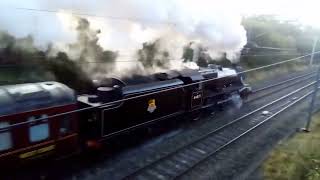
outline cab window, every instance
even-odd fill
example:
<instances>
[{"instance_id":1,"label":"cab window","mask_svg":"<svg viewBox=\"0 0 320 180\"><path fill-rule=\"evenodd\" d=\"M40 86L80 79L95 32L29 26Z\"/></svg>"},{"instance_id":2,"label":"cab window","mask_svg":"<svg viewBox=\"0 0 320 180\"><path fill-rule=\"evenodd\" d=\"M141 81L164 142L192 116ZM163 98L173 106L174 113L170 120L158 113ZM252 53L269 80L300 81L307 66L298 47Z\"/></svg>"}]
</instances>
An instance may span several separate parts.
<instances>
[{"instance_id":1,"label":"cab window","mask_svg":"<svg viewBox=\"0 0 320 180\"><path fill-rule=\"evenodd\" d=\"M8 150L8 149L12 148L12 141L11 132L9 131L3 131L5 132L0 132L0 151ZM7 122L0 122L0 129L3 128L5 128L9 126L9 123Z\"/></svg>"}]
</instances>

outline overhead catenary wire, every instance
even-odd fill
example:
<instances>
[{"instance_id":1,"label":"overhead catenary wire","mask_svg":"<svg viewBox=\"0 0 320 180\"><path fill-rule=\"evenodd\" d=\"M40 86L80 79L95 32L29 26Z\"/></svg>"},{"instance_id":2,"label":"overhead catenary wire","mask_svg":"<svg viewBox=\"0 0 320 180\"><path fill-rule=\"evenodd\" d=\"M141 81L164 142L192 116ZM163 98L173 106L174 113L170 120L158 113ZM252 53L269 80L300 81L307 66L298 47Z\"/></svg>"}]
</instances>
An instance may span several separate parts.
<instances>
[{"instance_id":1,"label":"overhead catenary wire","mask_svg":"<svg viewBox=\"0 0 320 180\"><path fill-rule=\"evenodd\" d=\"M144 22L148 22L158 24L156 23L163 24L174 25L178 22L170 21L155 21L151 19L145 18L133 17L121 17L109 15L100 15L91 13L87 13L76 11L65 9L60 10L50 9L43 9L24 7L3 7L5 8L9 8L17 10L26 11L36 12L53 13L59 13L64 11L64 10L68 13L75 15L82 16L94 17L99 18L110 19L126 21ZM268 49L273 50L290 51L294 49L283 48L271 47L267 47L260 46L256 47L250 48L245 47L242 49ZM91 62L87 61L88 62L76 62L79 64L102 63L100 64L106 63L104 64L110 63L114 63L112 62L105 62L95 61ZM273 56L271 55L251 55L247 54L249 55L242 55L242 57L257 56ZM14 65L8 64L4 65L0 65L0 69L2 67L14 67ZM121 60L115 62L138 62L140 61L135 61L127 60L129 61ZM210 24L203 24L206 25L212 25ZM285 55L280 55L283 56L287 56ZM177 59L172 59L175 60Z\"/></svg>"},{"instance_id":2,"label":"overhead catenary wire","mask_svg":"<svg viewBox=\"0 0 320 180\"><path fill-rule=\"evenodd\" d=\"M102 61L87 61L79 62L70 60L76 64L105 64L122 63L137 63L141 61L135 60L122 60L116 61L118 60L106 62ZM33 62L21 63L12 63L4 64L0 65L0 68L17 67L29 66L33 66L37 64L40 64L41 61L34 62L33 60Z\"/></svg>"},{"instance_id":3,"label":"overhead catenary wire","mask_svg":"<svg viewBox=\"0 0 320 180\"><path fill-rule=\"evenodd\" d=\"M249 50L251 49L255 50L256 49L263 49L267 50L282 51L295 51L296 49L285 48L275 47L268 47L258 46L256 47L244 47L243 49Z\"/></svg>"},{"instance_id":4,"label":"overhead catenary wire","mask_svg":"<svg viewBox=\"0 0 320 180\"><path fill-rule=\"evenodd\" d=\"M145 18L133 17L122 17L107 15L98 15L96 14L79 12L67 10L68 9L62 10L43 9L30 8L22 7L13 7L13 9L27 11L37 12L54 13L60 13L65 11L67 13L78 16L85 16L90 17L107 19L119 21L141 22L146 22L154 24L162 24L175 25L176 23L177 22L169 21L159 21L155 22L154 20Z\"/></svg>"},{"instance_id":5,"label":"overhead catenary wire","mask_svg":"<svg viewBox=\"0 0 320 180\"><path fill-rule=\"evenodd\" d=\"M156 21L152 19L143 18L135 17L122 17L107 15L101 15L90 13L79 12L67 9L58 10L50 9L29 8L27 7L10 7L10 8L23 11L39 12L50 13L59 13L64 12L72 14L72 15L83 16L98 18L108 19L110 20L123 21L138 22L142 22L154 24L164 24L171 25L175 26L179 22L171 21ZM258 47L248 48L243 48L246 49L264 49L280 51L292 51L296 49L285 48L273 47L256 46ZM205 24L200 24L203 26L211 26L211 25L215 26L215 24L212 24L209 23Z\"/></svg>"},{"instance_id":6,"label":"overhead catenary wire","mask_svg":"<svg viewBox=\"0 0 320 180\"><path fill-rule=\"evenodd\" d=\"M55 13L59 13L65 11L73 15L81 16L85 16L90 17L107 19L112 20L121 21L140 22L142 22L154 24L164 24L176 26L175 25L179 23L178 22L170 21L155 21L152 19L143 18L135 17L122 17L107 15L99 15L91 13L86 13L74 11L71 11L67 9L58 10L48 9L26 8L28 7L10 7L17 10L26 11L36 12ZM247 48L244 49L266 49L280 51L291 51L296 49L285 48L271 47L257 46L259 47ZM207 23L209 24L202 24L202 26L208 26L212 25L215 26L215 24L211 24Z\"/></svg>"},{"instance_id":7,"label":"overhead catenary wire","mask_svg":"<svg viewBox=\"0 0 320 180\"><path fill-rule=\"evenodd\" d=\"M72 10L68 9L57 10L53 9L41 9L37 8L19 7L6 7L12 9L24 11L38 12L51 13L59 13L65 11L68 13L79 16L84 16L91 17L108 19L120 21L142 22L146 22L154 24L160 24L175 25L179 22L169 21L156 21L152 19L135 17L121 17L109 15L101 15L90 13L86 13ZM280 51L291 51L296 49L282 48L276 47L272 47L256 46L258 47L249 48L245 47L242 49L266 49ZM208 23L209 24L201 24L207 26L214 25L216 24L212 24Z\"/></svg>"},{"instance_id":8,"label":"overhead catenary wire","mask_svg":"<svg viewBox=\"0 0 320 180\"><path fill-rule=\"evenodd\" d=\"M263 57L278 56L293 56L302 55L300 54L246 54L239 56L242 57Z\"/></svg>"},{"instance_id":9,"label":"overhead catenary wire","mask_svg":"<svg viewBox=\"0 0 320 180\"><path fill-rule=\"evenodd\" d=\"M54 118L80 112L89 110L114 104L121 103L130 100L137 99L143 97L161 93L170 91L183 88L192 86L207 82L213 81L218 79L220 78L212 78L214 79L209 79L184 85L165 89L157 91L131 97L118 100L106 103L103 103L100 105L92 107L88 107L71 111L66 112L57 114L43 118L40 118L35 120L22 122L10 125L6 127L2 128L0 128L0 132L8 131L9 129L23 125L42 121L47 120L51 118ZM250 69L236 73L238 75L266 68L294 61L311 55L320 53L320 51L316 51L318 52L311 53L298 57L279 62L259 67Z\"/></svg>"},{"instance_id":10,"label":"overhead catenary wire","mask_svg":"<svg viewBox=\"0 0 320 180\"><path fill-rule=\"evenodd\" d=\"M123 63L142 63L141 61L137 60L123 60L105 61L84 61L70 60L73 62L77 64L104 64ZM41 64L39 63L43 60L37 60L35 63L35 61L19 63L12 63L0 64L0 68L21 67L22 66L32 66L38 63ZM259 54L248 54L246 55L240 55L240 57L261 57L280 56L291 56L302 55L300 54ZM32 56L32 58L40 59L42 58L46 58L43 56ZM166 60L170 61L174 61L185 60L183 59L167 59ZM218 62L221 60L215 60L212 62ZM194 62L192 61L185 61L188 62ZM128 56L123 56L126 57L130 57ZM44 59L43 61L45 61Z\"/></svg>"},{"instance_id":11,"label":"overhead catenary wire","mask_svg":"<svg viewBox=\"0 0 320 180\"><path fill-rule=\"evenodd\" d=\"M200 136L200 137L190 143L185 146L182 146L177 149L171 153L166 155L155 161L151 163L136 170L123 178L124 179L133 179L129 177L132 177L138 174L144 170L169 157L172 155L177 153L186 148L191 147L196 143L208 137L208 136L218 132L228 127L229 126L233 125L238 122L249 116L250 116L278 102L291 96L296 93L309 87L316 83L314 82L312 82L307 85L296 90L275 100L260 107L229 122L210 132Z\"/></svg>"},{"instance_id":12,"label":"overhead catenary wire","mask_svg":"<svg viewBox=\"0 0 320 180\"><path fill-rule=\"evenodd\" d=\"M234 138L229 141L215 150L211 152L207 153L205 157L195 163L190 167L188 169L181 172L176 176L175 175L174 179L181 179L181 177L187 173L187 172L201 163L207 160L215 154L216 154L237 141L238 140L251 132L256 129L260 127L264 124L271 120L273 118L277 116L281 113L285 111L289 108L293 106L299 102L303 100L309 96L314 92L312 91L311 91L297 99L291 102L289 100L289 103L284 105L280 110L272 114L265 119L260 122Z\"/></svg>"}]
</instances>

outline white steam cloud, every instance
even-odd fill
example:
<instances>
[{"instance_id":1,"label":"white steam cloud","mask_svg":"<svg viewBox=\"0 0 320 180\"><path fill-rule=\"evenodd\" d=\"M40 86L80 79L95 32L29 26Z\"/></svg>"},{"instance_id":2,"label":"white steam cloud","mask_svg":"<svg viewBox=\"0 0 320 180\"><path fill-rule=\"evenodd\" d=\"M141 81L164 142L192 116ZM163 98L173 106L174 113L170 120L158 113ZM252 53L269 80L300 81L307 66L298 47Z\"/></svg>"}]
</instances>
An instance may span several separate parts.
<instances>
[{"instance_id":1,"label":"white steam cloud","mask_svg":"<svg viewBox=\"0 0 320 180\"><path fill-rule=\"evenodd\" d=\"M34 38L36 45L45 48L48 43L54 43L56 47L64 48L64 44L72 43L77 40L77 36L75 28L77 25L75 15L85 18L90 22L90 27L101 30L98 43L105 49L111 50L119 52L119 59L131 60L136 50L141 48L143 42L150 42L160 38L161 40L161 48L168 51L172 59L180 59L182 55L183 47L191 41L198 43L208 48L208 52L214 56L222 52L226 52L229 57L234 57L246 43L246 34L245 30L241 24L241 18L240 13L229 5L228 1L206 0L90 0L92 1L84 0L30 0L26 1L10 0L2 0L0 3L1 8L0 25L0 30L5 30L18 37L25 36L31 34ZM46 10L52 10L57 12L42 12L17 9L18 8L26 8Z\"/></svg>"}]
</instances>

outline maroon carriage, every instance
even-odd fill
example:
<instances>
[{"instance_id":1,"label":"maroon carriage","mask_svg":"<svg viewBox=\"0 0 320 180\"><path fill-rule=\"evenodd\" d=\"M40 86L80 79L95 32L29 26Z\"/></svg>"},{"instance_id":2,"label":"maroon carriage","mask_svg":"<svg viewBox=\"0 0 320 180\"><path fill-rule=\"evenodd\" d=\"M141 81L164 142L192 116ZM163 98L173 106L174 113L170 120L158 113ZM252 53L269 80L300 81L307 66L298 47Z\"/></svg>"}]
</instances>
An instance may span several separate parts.
<instances>
[{"instance_id":1,"label":"maroon carriage","mask_svg":"<svg viewBox=\"0 0 320 180\"><path fill-rule=\"evenodd\" d=\"M75 113L49 118L51 116L77 109L77 104L75 92L71 89L64 85L56 82L44 82L42 83L22 84L18 85L0 86L0 165L8 164L4 162L19 164L27 160L50 156L68 154L75 151L78 145L77 119Z\"/></svg>"}]
</instances>

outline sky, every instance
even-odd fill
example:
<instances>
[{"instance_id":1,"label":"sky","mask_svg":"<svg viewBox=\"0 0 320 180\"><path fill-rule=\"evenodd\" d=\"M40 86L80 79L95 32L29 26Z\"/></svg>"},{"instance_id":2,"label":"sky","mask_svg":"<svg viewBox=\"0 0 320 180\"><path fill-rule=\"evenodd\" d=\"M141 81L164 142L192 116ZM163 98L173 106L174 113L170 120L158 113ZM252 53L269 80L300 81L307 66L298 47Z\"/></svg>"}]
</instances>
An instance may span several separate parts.
<instances>
[{"instance_id":1,"label":"sky","mask_svg":"<svg viewBox=\"0 0 320 180\"><path fill-rule=\"evenodd\" d=\"M181 49L181 44L185 44L189 40L198 41L215 50L229 52L238 52L246 43L246 33L244 29L241 25L241 20L242 16L265 14L275 15L280 18L291 20L297 20L304 24L320 28L320 14L317 10L319 3L315 0L305 0L303 1L287 0L184 0L0 0L0 30L5 30L18 37L23 37L30 34L34 37L35 43L40 46L45 46L50 42L54 41L56 45L69 43L76 41L76 24L70 14L72 12L76 14L89 14L89 16L81 16L87 18L90 22L92 28L101 30L99 42L102 47L113 50L122 50L127 53L130 48L133 50L140 48L143 42L151 41L158 37L162 37L166 36L165 45L173 49ZM49 10L50 12L27 10L28 9ZM169 27L160 26L164 23L172 23ZM103 18L95 16L105 16Z\"/></svg>"},{"instance_id":2,"label":"sky","mask_svg":"<svg viewBox=\"0 0 320 180\"><path fill-rule=\"evenodd\" d=\"M309 25L320 28L320 14L319 9L320 1L314 0L261 0L240 0L235 6L239 7L241 14L245 15L262 14L270 14L279 16L279 17L291 20L297 20L304 24Z\"/></svg>"},{"instance_id":3,"label":"sky","mask_svg":"<svg viewBox=\"0 0 320 180\"><path fill-rule=\"evenodd\" d=\"M278 15L285 18L297 19L306 24L315 26L320 27L320 12L318 12L318 9L320 2L316 0L250 0L223 0L225 1L217 0L201 0L197 1L201 3L201 2L214 6L225 5L245 15L260 14L271 14ZM81 10L89 13L94 14L94 9L90 8L90 4L98 3L99 5L99 0L93 0L89 1L85 0L57 0L53 1L54 3L50 0L28 0L24 1L18 0L1 0L0 5L1 8L6 9L8 8L12 10L12 13L17 13L12 8L18 7L35 8L42 8L45 4L52 9L66 8L71 9L73 6L75 10ZM84 4L89 6L84 7L76 4ZM104 0L107 1L119 1L117 0ZM141 0L136 0L134 1L138 2Z\"/></svg>"}]
</instances>

